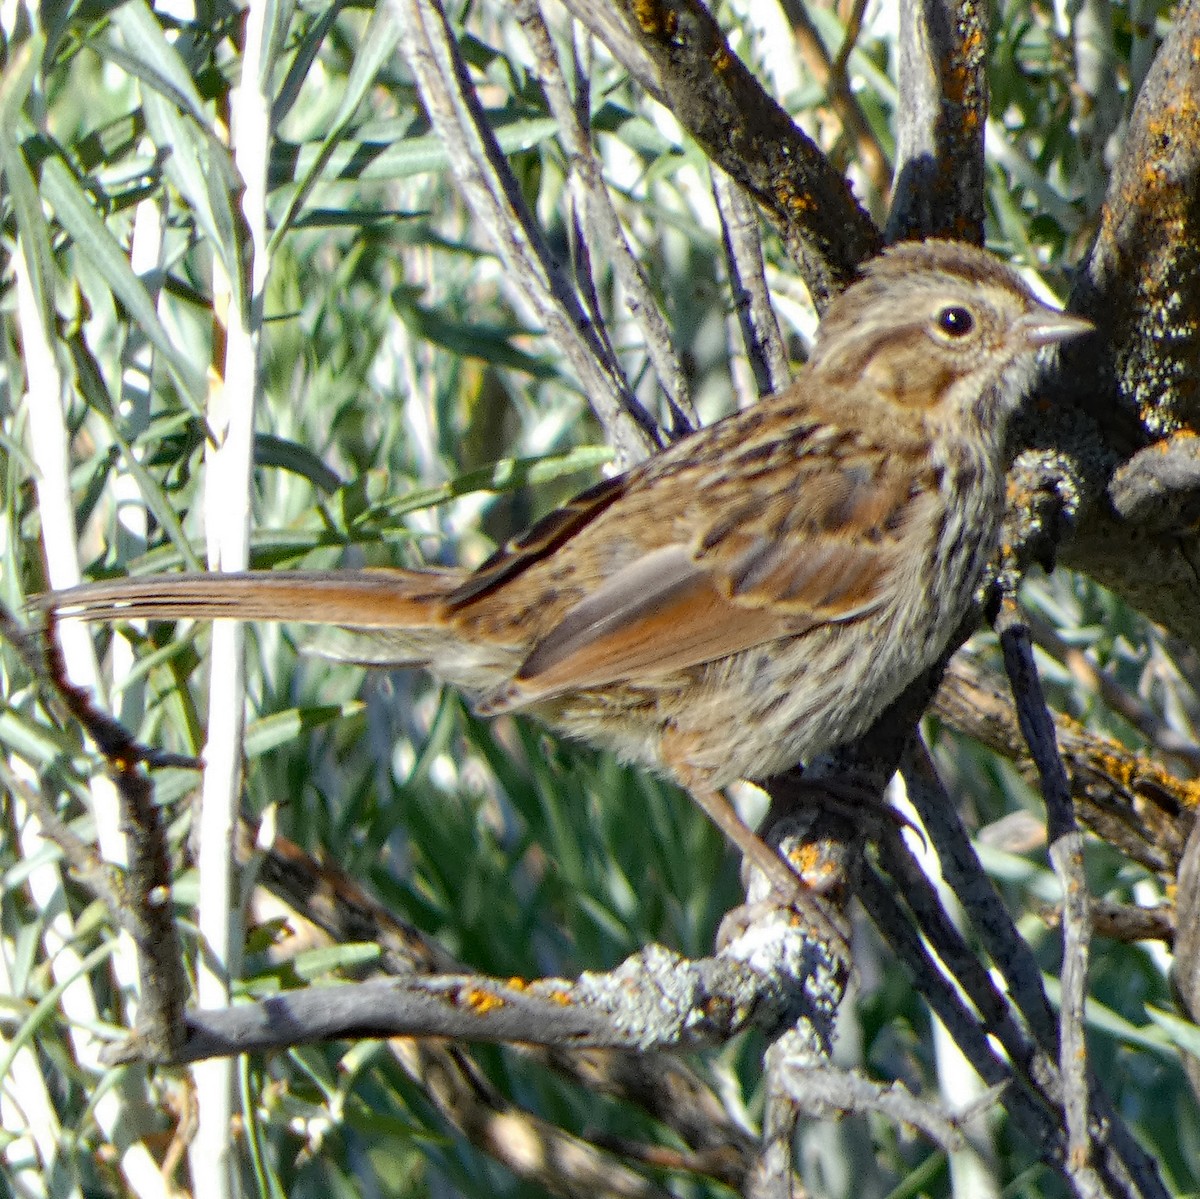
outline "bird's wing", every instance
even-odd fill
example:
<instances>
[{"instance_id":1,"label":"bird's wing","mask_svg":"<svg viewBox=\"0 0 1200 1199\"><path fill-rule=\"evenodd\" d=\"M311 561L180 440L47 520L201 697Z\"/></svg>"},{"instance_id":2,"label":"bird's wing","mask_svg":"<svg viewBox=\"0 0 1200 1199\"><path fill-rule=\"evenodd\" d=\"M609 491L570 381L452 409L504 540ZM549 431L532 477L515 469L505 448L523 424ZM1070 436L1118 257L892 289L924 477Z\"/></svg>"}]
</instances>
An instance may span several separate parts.
<instances>
[{"instance_id":1,"label":"bird's wing","mask_svg":"<svg viewBox=\"0 0 1200 1199\"><path fill-rule=\"evenodd\" d=\"M491 593L549 555L588 526L627 491L632 475L624 474L603 480L582 492L560 508L553 510L525 531L505 544L466 578L447 599L449 610L461 609Z\"/></svg>"},{"instance_id":2,"label":"bird's wing","mask_svg":"<svg viewBox=\"0 0 1200 1199\"><path fill-rule=\"evenodd\" d=\"M492 699L491 710L520 706L565 692L627 680L658 678L775 640L799 635L819 625L852 621L875 611L887 596L889 578L913 540L905 535L914 520L931 522L937 504L936 479L915 453L886 456L866 452L851 438L824 427L809 427L798 442L748 442L708 478L698 469L685 522L693 535L689 543L677 540L652 548L610 576L567 611L534 645L509 687ZM644 511L633 511L638 494L607 514L606 521L645 519L653 513L656 488L647 486L641 494Z\"/></svg>"}]
</instances>

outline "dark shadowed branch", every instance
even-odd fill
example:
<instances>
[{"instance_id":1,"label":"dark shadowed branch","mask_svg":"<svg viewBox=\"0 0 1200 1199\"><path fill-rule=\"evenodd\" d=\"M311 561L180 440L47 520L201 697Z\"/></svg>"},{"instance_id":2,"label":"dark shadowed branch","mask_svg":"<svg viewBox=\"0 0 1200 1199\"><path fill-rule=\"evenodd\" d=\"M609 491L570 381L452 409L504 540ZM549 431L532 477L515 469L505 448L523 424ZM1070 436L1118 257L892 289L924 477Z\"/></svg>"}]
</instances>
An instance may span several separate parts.
<instances>
[{"instance_id":1,"label":"dark shadowed branch","mask_svg":"<svg viewBox=\"0 0 1200 1199\"><path fill-rule=\"evenodd\" d=\"M1031 636L1021 620L1014 601L1007 599L998 622L1003 654L1021 730L1037 770L1047 811L1051 860L1063 891L1063 947L1058 1039L1060 1072L1064 1095L1063 1105L1068 1138L1068 1161L1073 1171L1086 1171L1090 1154L1089 1071L1083 1020L1091 926L1087 877L1084 870L1082 836L1076 823L1067 774L1057 748L1054 725L1047 708L1033 656ZM1096 1189L1092 1179L1087 1180L1088 1189Z\"/></svg>"}]
</instances>

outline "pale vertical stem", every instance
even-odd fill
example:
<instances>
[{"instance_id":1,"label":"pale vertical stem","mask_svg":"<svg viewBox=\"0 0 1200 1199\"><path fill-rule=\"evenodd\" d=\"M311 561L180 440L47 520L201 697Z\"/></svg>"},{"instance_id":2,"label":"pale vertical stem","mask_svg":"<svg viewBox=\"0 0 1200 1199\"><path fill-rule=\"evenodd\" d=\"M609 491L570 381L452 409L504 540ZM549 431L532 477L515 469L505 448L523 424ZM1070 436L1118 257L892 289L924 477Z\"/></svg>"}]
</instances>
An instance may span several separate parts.
<instances>
[{"instance_id":1,"label":"pale vertical stem","mask_svg":"<svg viewBox=\"0 0 1200 1199\"><path fill-rule=\"evenodd\" d=\"M25 397L31 455L38 469L36 486L49 581L53 588L67 587L81 581L69 480L67 434L64 411L67 384L58 362L54 342L32 285L26 247L19 241L14 261L18 318L27 389ZM62 1002L75 1059L81 1068L101 1074L99 1052L103 1045L89 1030L99 1025L99 1013L82 962L74 947L75 932L64 897L62 878L55 865L42 865L31 870L27 882L33 901L47 915L44 936L46 955L56 981L72 980L63 991ZM125 850L115 789L106 777L92 779L90 796L101 854L108 861L124 863ZM82 623L66 621L58 628L69 680L100 694L99 670L90 636ZM132 1088L112 1088L98 1099L93 1116L108 1138L115 1141L120 1127L122 1142L137 1122L138 1096ZM124 1179L134 1195L165 1198L168 1191L148 1151L136 1139L120 1156ZM30 861L43 860L45 845L38 821L13 797L23 855ZM113 968L129 995L136 976L135 950L126 934L118 934ZM33 770L19 761L13 764L37 785Z\"/></svg>"},{"instance_id":2,"label":"pale vertical stem","mask_svg":"<svg viewBox=\"0 0 1200 1199\"><path fill-rule=\"evenodd\" d=\"M209 422L215 441L207 457L205 507L209 568L225 571L245 570L249 560L249 518L254 422L260 387L259 372L266 259L266 176L270 135L269 63L265 59L268 24L273 7L271 0L251 0L248 6L240 82L231 97L231 140L234 160L244 185L242 205L250 238L249 268L243 281L227 280L227 341L222 373L210 395ZM237 969L240 923L233 871L232 842L238 804L244 708L244 629L239 623L220 621L213 628L208 729L201 808L198 862L200 879L198 923L205 952L198 963L198 999L202 1006L227 1006L231 973ZM236 1063L219 1059L192 1067L199 1100L199 1122L190 1157L193 1178L206 1195L222 1198L238 1193L231 1138Z\"/></svg>"},{"instance_id":3,"label":"pale vertical stem","mask_svg":"<svg viewBox=\"0 0 1200 1199\"><path fill-rule=\"evenodd\" d=\"M126 441L134 444L149 422L154 351L138 327L130 323L121 358L121 375L117 409ZM147 284L147 291L157 298L163 261L166 198L160 194L140 202L135 209L130 245L130 263L135 273ZM134 472L126 464L115 476L113 490L116 507L116 542L119 559L125 562L145 551L149 524L147 508ZM136 728L141 722L143 687L123 687L135 665L135 655L130 641L119 628L113 631L109 660L109 676L112 680L118 718L128 727Z\"/></svg>"},{"instance_id":4,"label":"pale vertical stem","mask_svg":"<svg viewBox=\"0 0 1200 1199\"><path fill-rule=\"evenodd\" d=\"M27 1045L15 1054L5 1077L0 1082L0 1125L14 1138L3 1148L4 1167L16 1193L38 1199L48 1194L46 1180L54 1172L62 1130L35 1052L31 1046ZM0 993L11 997L14 993L9 963L16 952L12 942L6 939L0 942ZM82 1199L79 1184L72 1184L63 1199ZM0 1057L11 1051L11 1040L0 1034Z\"/></svg>"},{"instance_id":5,"label":"pale vertical stem","mask_svg":"<svg viewBox=\"0 0 1200 1199\"><path fill-rule=\"evenodd\" d=\"M1072 91L1075 110L1075 141L1080 157L1078 177L1084 188L1083 201L1088 212L1095 212L1103 201L1108 184L1109 173L1107 165L1112 137L1119 125L1125 105L1121 91L1117 85L1117 58L1112 35L1114 20L1110 0L1083 0L1073 18L1071 30L1074 50L1075 72Z\"/></svg>"}]
</instances>

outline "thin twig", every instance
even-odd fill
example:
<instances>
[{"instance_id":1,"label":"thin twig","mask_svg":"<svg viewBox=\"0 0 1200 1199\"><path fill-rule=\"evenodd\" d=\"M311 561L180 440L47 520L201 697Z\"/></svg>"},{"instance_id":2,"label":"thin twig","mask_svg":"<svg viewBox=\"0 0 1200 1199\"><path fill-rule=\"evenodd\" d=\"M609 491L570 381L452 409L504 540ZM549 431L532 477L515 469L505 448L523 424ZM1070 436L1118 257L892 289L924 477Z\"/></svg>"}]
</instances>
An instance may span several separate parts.
<instances>
[{"instance_id":1,"label":"thin twig","mask_svg":"<svg viewBox=\"0 0 1200 1199\"><path fill-rule=\"evenodd\" d=\"M51 586L64 587L80 581L75 516L72 501L65 408L69 388L56 349L55 276L43 268L53 264L46 222L26 225L17 217L17 243L11 260L22 365L26 373L23 401L32 460L39 466L34 480L43 545ZM44 926L45 958L55 979L65 984L61 998L75 1063L84 1070L98 1070L101 1041L93 1034L101 1015L77 945L61 874L54 864L34 864L26 881L34 906L47 917ZM97 1096L93 1116L110 1144L126 1144L119 1157L123 1182L134 1193L147 1199L164 1194L153 1157L143 1143L130 1144L117 1135L132 1111L145 1101L144 1083L132 1076ZM103 859L119 864L125 861L125 842L120 829L120 799L110 779L102 776L89 780L88 795ZM89 632L77 623L64 631L69 672L73 682L99 693L103 683ZM28 165L14 140L15 125L0 131L0 159L7 193L28 189L29 211L43 212ZM139 972L132 941L121 933L112 956L113 970L122 992L133 992ZM39 863L44 842L35 821L20 821L21 854L31 863ZM34 44L27 41L10 59L5 75L6 87L21 75L20 59Z\"/></svg>"},{"instance_id":2,"label":"thin twig","mask_svg":"<svg viewBox=\"0 0 1200 1199\"><path fill-rule=\"evenodd\" d=\"M439 0L387 0L404 33L400 42L434 128L445 141L458 149L448 160L458 188L529 307L566 357L615 449L619 465L626 466L645 456L657 443L657 425L632 393L562 270L547 247L485 117Z\"/></svg>"},{"instance_id":3,"label":"thin twig","mask_svg":"<svg viewBox=\"0 0 1200 1199\"><path fill-rule=\"evenodd\" d=\"M966 1003L961 992L939 966L899 902L892 887L872 870L865 870L859 886L859 896L876 927L908 971L927 1002L976 1071L990 1087L1009 1084L1003 1094L1004 1105L1024 1135L1029 1136L1044 1161L1061 1166L1065 1153L1065 1143L1057 1128L1055 1108L1026 1080L1014 1079L1012 1071L988 1037L979 1014Z\"/></svg>"},{"instance_id":4,"label":"thin twig","mask_svg":"<svg viewBox=\"0 0 1200 1199\"><path fill-rule=\"evenodd\" d=\"M853 0L850 10L846 15L844 21L845 28L842 42L830 68L835 75L845 76L850 57L861 35L865 15L869 0Z\"/></svg>"},{"instance_id":5,"label":"thin twig","mask_svg":"<svg viewBox=\"0 0 1200 1199\"><path fill-rule=\"evenodd\" d=\"M1144 703L1117 682L1109 672L1095 665L1083 651L1067 642L1048 621L1033 613L1026 612L1025 619L1035 644L1064 666L1079 684L1098 694L1107 706L1127 721L1153 746L1169 757L1195 772L1200 772L1200 746L1171 728Z\"/></svg>"},{"instance_id":6,"label":"thin twig","mask_svg":"<svg viewBox=\"0 0 1200 1199\"><path fill-rule=\"evenodd\" d=\"M897 1124L915 1128L946 1153L958 1152L967 1145L960 1126L960 1118L940 1105L921 1100L899 1082L887 1085L877 1083L856 1072L828 1066L790 1060L783 1066L783 1080L789 1094L799 1108L811 1117L828 1119L832 1116L882 1114ZM1004 1086L996 1086L983 1101L984 1105L1003 1094ZM973 1116L979 1109L980 1104L973 1104L970 1111Z\"/></svg>"},{"instance_id":7,"label":"thin twig","mask_svg":"<svg viewBox=\"0 0 1200 1199\"><path fill-rule=\"evenodd\" d=\"M854 27L849 28L836 60L831 58L815 26L802 4L789 5L788 13L801 57L815 82L825 90L829 104L854 148L854 160L863 173L870 191L874 193L873 208L887 196L891 180L891 165L849 84L845 69L848 58L856 39ZM861 26L861 10L857 19Z\"/></svg>"},{"instance_id":8,"label":"thin twig","mask_svg":"<svg viewBox=\"0 0 1200 1199\"><path fill-rule=\"evenodd\" d=\"M1062 887L1064 899L1063 920L1064 935L1059 1022L1059 1062L1069 1146L1068 1168L1082 1176L1077 1185L1086 1189L1090 1154L1088 1061L1083 1019L1086 994L1090 923L1087 882L1083 862L1082 835L1076 824L1067 775L1057 748L1054 725L1047 710L1033 655L1029 629L1021 620L1014 601L1005 601L998 624L1002 649L1022 731L1038 770L1049 819L1050 857Z\"/></svg>"},{"instance_id":9,"label":"thin twig","mask_svg":"<svg viewBox=\"0 0 1200 1199\"><path fill-rule=\"evenodd\" d=\"M1100 836L1147 869L1173 878L1200 798L1200 784L1174 776L1151 759L1105 737L1098 736L1061 717L1056 717L1058 742L1067 764L1074 802L1082 820ZM1019 727L1011 697L1003 691L999 681L986 674L968 658L960 655L952 664L933 703L933 712L950 726L1018 764L1032 783L1034 773Z\"/></svg>"},{"instance_id":10,"label":"thin twig","mask_svg":"<svg viewBox=\"0 0 1200 1199\"><path fill-rule=\"evenodd\" d=\"M895 878L925 937L1003 1046L1017 1070L1044 1093L1048 1102L1058 1102L1055 1062L1043 1041L1053 1037L1054 1027L1039 975L1031 978L1021 955L1009 941L1017 934L999 896L979 864L922 744L915 745L903 769L908 793L938 854L944 876L963 906L1009 984L1008 994L1002 991L942 905L936 891L897 830L888 840L887 871Z\"/></svg>"},{"instance_id":11,"label":"thin twig","mask_svg":"<svg viewBox=\"0 0 1200 1199\"><path fill-rule=\"evenodd\" d=\"M942 785L923 746L915 746L905 770L909 796L935 846L945 876L972 919L976 933L1008 984L1009 993L1037 1036L1039 1046L1032 1056L1023 1053L1027 1078L1053 1113L1054 1128L1061 1122L1062 1085L1056 1060L1058 1033L1041 981L1038 963L1000 903L954 811L954 803ZM1090 1131L1091 1156L1111 1194L1167 1198L1154 1163L1139 1146L1094 1079L1089 1080L1093 1118ZM1094 1171L1073 1172L1066 1158L1054 1158L1070 1175L1090 1184ZM926 994L927 980L918 975L918 983Z\"/></svg>"},{"instance_id":12,"label":"thin twig","mask_svg":"<svg viewBox=\"0 0 1200 1199\"><path fill-rule=\"evenodd\" d=\"M669 1193L601 1149L597 1140L575 1136L507 1100L483 1070L459 1047L443 1047L430 1041L393 1039L389 1044L400 1063L423 1089L442 1116L465 1137L519 1178L563 1199L668 1199Z\"/></svg>"},{"instance_id":13,"label":"thin twig","mask_svg":"<svg viewBox=\"0 0 1200 1199\"><path fill-rule=\"evenodd\" d=\"M747 359L753 373L759 397L777 393L789 384L790 374L785 347L766 284L757 210L741 187L715 165L711 170L712 188L720 220L733 303Z\"/></svg>"},{"instance_id":14,"label":"thin twig","mask_svg":"<svg viewBox=\"0 0 1200 1199\"><path fill-rule=\"evenodd\" d=\"M533 50L535 67L568 157L572 190L579 196L585 219L583 243L590 248L603 247L625 291L629 310L642 332L643 340L671 410L676 433L699 427L685 374L672 342L669 328L638 259L632 251L615 209L581 112L587 112L587 88L581 79L578 103L572 101L550 34L537 0L518 0L513 9Z\"/></svg>"},{"instance_id":15,"label":"thin twig","mask_svg":"<svg viewBox=\"0 0 1200 1199\"><path fill-rule=\"evenodd\" d=\"M795 1180L793 1166L793 1147L802 1108L788 1092L780 1075L783 1060L794 1037L792 1033L786 1033L769 1047L765 1055L766 1097L760 1146L745 1189L746 1199L795 1199Z\"/></svg>"}]
</instances>

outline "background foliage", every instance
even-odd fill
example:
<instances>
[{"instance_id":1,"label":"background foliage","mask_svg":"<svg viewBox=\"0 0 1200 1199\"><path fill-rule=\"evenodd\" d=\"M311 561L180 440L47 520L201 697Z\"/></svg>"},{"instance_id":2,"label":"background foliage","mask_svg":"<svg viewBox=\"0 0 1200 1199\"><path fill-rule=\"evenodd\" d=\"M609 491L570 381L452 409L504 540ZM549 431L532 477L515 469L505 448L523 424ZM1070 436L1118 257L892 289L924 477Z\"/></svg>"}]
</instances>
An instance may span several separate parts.
<instances>
[{"instance_id":1,"label":"background foliage","mask_svg":"<svg viewBox=\"0 0 1200 1199\"><path fill-rule=\"evenodd\" d=\"M610 454L575 381L517 301L446 177L448 146L432 135L381 8L309 1L270 8L269 262L252 503L254 565L472 561L595 476ZM29 370L38 314L67 398L71 500L85 576L160 570L203 559L203 404L223 360L224 321L239 278L240 192L228 153L231 94L242 68L243 18L221 3L184 11L131 1L1 8L0 144L5 183L0 234L0 442L4 601L14 609L46 586L41 538L49 533L33 482L46 469L30 436L31 408L54 403ZM310 654L312 630L261 628L251 631L244 807L346 872L472 967L501 976L566 975L607 967L652 940L698 956L740 894L734 864L699 815L671 788L519 722L481 723L418 675L373 672ZM187 1072L103 1071L93 1049L131 1021L113 926L34 834L30 791L40 787L82 837L93 838L89 753L72 730L50 726L21 668L4 656L2 894L0 937L4 1185L18 1195L164 1193L189 1184L181 1155L194 1114ZM1111 154L1167 16L1167 6L1025 2L998 4L989 36L987 242L1064 296L1070 267L1093 237ZM449 1128L403 1047L368 1043L311 1048L243 1064L234 1150L247 1189L294 1195L544 1194ZM589 113L612 195L669 323L705 421L754 398L737 336L705 156L597 47L591 62ZM1195 746L1196 658L1089 580L1062 571L1026 583L1024 600L1046 625L1041 666L1056 709L1135 747L1164 730ZM1091 1032L1096 1068L1175 1194L1200 1190L1200 1121L1174 1043L1185 1035L1151 1016L1173 1006L1162 946L1099 943L1093 968ZM454 12L480 97L549 242L565 259L575 252L563 151L507 4L481 0ZM989 866L1048 972L1057 962L1057 936L1041 917L1055 892L1035 830L1041 806L1011 767L944 729L929 728L941 765L979 834ZM969 1093L924 1007L863 926L855 948L858 978L839 1058L962 1104ZM116 676L109 700L143 742L194 755L203 747L207 628L132 631L132 658L108 631L96 634ZM887 181L864 171L843 126L799 63L787 6L745 0L717 10L735 48L883 216ZM868 1138L852 1124L810 1126L800 1164L813 1191L826 1195L950 1194L946 1157L879 1120ZM651 1118L565 1082L528 1054L477 1051L481 1071L522 1110L586 1136L601 1128L616 1152L666 1137ZM240 987L253 994L350 967L350 957L322 956L276 905L251 897ZM870 4L846 72L872 139L890 156L896 106L894 13ZM1056 1195L1062 1188L996 1115L980 1131L975 1194ZM608 334L644 403L665 420L652 370L602 246L589 247ZM695 1062L736 1117L754 1123L762 1046L749 1040ZM171 769L155 776L180 863L175 896L186 937L196 878L187 852L195 774ZM815 317L776 236L766 235L767 272L793 358L800 359ZM1088 856L1094 896L1153 904L1163 883L1097 842ZM680 1196L723 1192L700 1171L652 1169L653 1185ZM808 14L834 54L857 12L813 5ZM1017 813L1036 823L1027 845L1010 834ZM968 652L993 660L992 638L980 634ZM21 271L36 294L21 307ZM1194 749L1171 761L1193 771Z\"/></svg>"}]
</instances>

